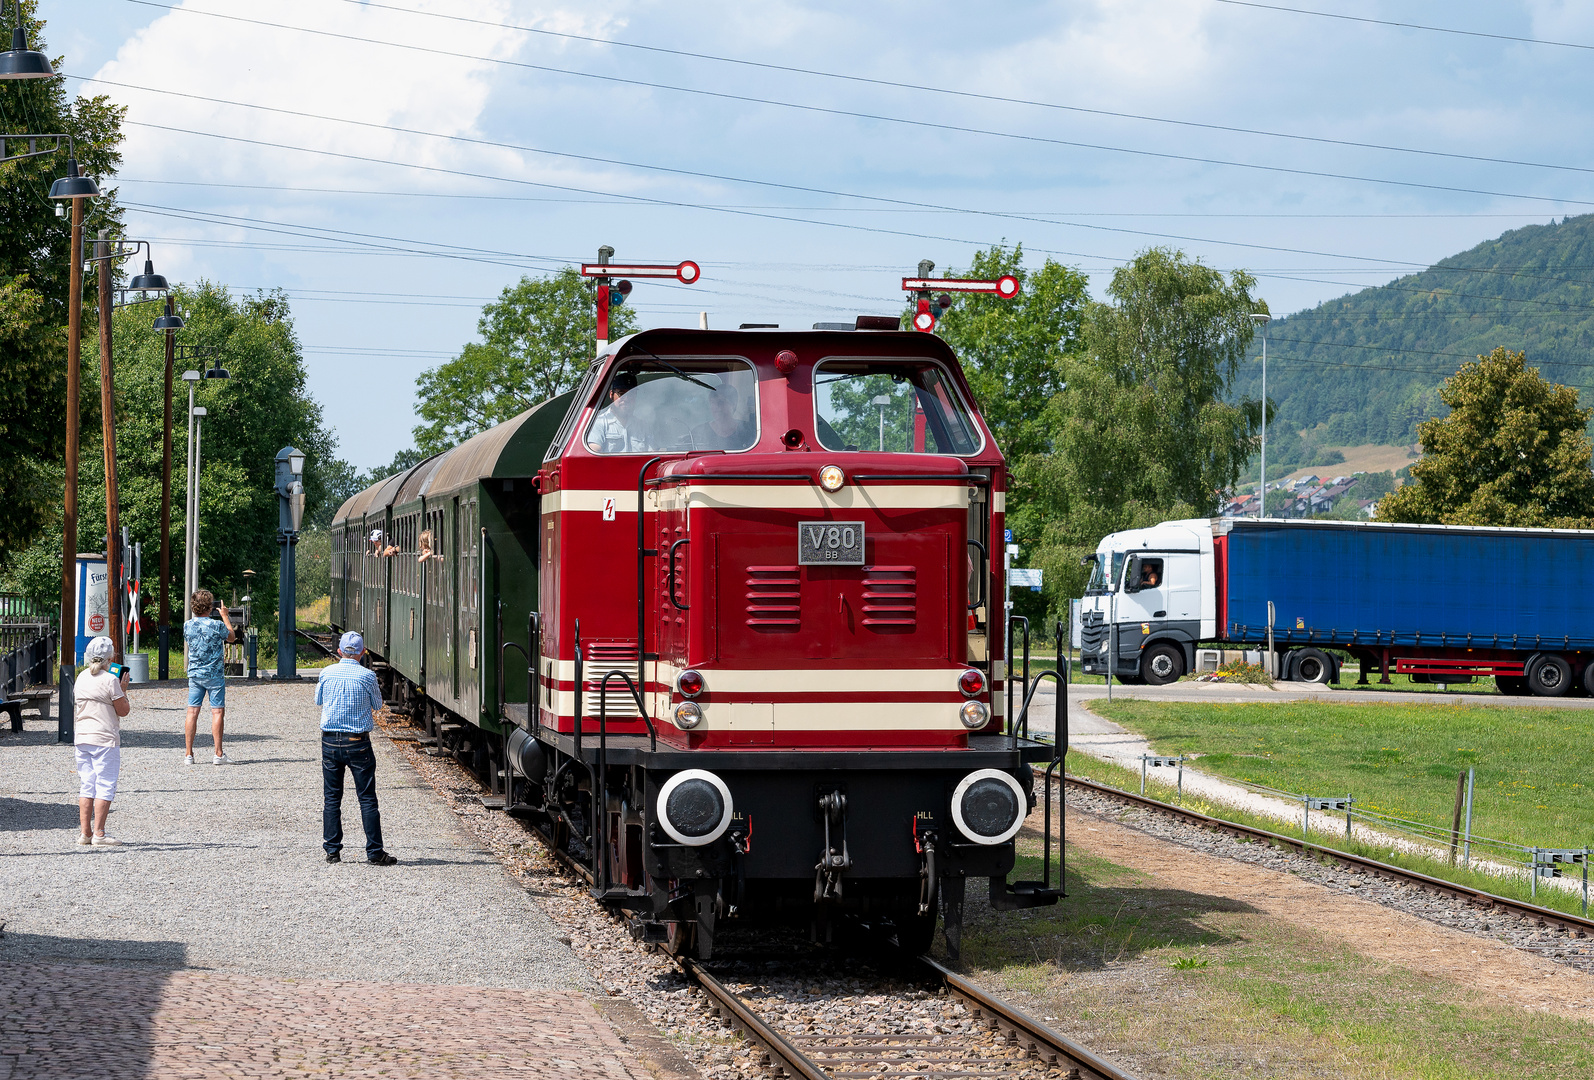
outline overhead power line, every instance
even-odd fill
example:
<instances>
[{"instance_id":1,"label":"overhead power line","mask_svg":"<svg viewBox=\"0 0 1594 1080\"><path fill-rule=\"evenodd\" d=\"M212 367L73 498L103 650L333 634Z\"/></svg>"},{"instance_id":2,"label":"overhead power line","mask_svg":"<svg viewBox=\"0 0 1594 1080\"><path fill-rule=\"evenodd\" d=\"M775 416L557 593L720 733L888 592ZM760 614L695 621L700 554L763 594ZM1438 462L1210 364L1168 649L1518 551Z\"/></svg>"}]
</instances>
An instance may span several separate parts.
<instances>
[{"instance_id":1,"label":"overhead power line","mask_svg":"<svg viewBox=\"0 0 1594 1080\"><path fill-rule=\"evenodd\" d=\"M1406 29L1411 29L1453 35L1582 50L1594 51L1594 45L1532 38L1510 35L1380 19L1256 2L1252 0L1214 0L1214 2L1236 6L1311 16L1320 18Z\"/></svg>"},{"instance_id":2,"label":"overhead power line","mask_svg":"<svg viewBox=\"0 0 1594 1080\"><path fill-rule=\"evenodd\" d=\"M367 0L343 0L363 8L391 11L425 18L511 30L529 34L791 74L998 103L1269 138L1480 162L1587 172L1588 168L1433 150L1178 119L1072 105L849 74L641 44L434 11L425 11ZM639 85L703 94L711 92L639 81ZM563 69L543 69L593 78L610 77ZM926 122L921 126L934 127L945 126Z\"/></svg>"}]
</instances>

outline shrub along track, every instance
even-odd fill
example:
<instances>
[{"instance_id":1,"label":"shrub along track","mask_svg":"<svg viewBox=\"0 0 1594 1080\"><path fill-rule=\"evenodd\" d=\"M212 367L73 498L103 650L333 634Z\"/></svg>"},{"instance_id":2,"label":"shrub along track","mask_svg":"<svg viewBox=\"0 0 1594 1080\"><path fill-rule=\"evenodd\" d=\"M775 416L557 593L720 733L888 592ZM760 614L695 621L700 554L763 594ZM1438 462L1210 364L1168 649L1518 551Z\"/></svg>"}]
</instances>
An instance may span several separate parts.
<instances>
[{"instance_id":1,"label":"shrub along track","mask_svg":"<svg viewBox=\"0 0 1594 1080\"><path fill-rule=\"evenodd\" d=\"M1079 777L1068 776L1064 778L1074 808L1089 813L1127 805L1145 812L1138 821L1122 822L1162 839L1189 846L1198 835L1189 826L1249 842L1256 841L1309 860L1332 875L1336 871L1354 876L1356 880L1324 882L1336 887L1350 885L1361 898L1394 907L1453 928L1497 937L1524 951L1594 973L1594 946L1575 944L1580 939L1594 938L1594 919L1573 915L1494 894L1254 826L1231 822ZM1366 879L1384 880L1396 887L1383 890L1363 888ZM1244 848L1210 853L1234 857L1257 850Z\"/></svg>"}]
</instances>

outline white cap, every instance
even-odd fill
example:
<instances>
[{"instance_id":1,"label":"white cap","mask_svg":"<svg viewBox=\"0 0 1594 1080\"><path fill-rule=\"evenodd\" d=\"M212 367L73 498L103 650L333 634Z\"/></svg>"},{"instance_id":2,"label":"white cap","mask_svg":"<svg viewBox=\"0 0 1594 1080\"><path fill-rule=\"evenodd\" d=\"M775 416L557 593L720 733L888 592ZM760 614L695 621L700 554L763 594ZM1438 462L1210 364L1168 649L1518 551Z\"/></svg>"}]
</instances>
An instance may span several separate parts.
<instances>
[{"instance_id":1,"label":"white cap","mask_svg":"<svg viewBox=\"0 0 1594 1080\"><path fill-rule=\"evenodd\" d=\"M92 639L85 648L84 655L86 663L98 660L109 660L114 656L115 650L114 642L108 636L99 636Z\"/></svg>"}]
</instances>

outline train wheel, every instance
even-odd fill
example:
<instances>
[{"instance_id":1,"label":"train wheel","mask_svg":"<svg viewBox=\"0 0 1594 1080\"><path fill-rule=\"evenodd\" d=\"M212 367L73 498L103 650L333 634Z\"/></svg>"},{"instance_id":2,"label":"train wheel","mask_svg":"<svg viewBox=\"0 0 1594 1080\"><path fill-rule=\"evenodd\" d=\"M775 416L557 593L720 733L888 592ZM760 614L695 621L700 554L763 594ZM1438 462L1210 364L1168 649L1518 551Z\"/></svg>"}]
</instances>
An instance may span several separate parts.
<instances>
[{"instance_id":1,"label":"train wheel","mask_svg":"<svg viewBox=\"0 0 1594 1080\"><path fill-rule=\"evenodd\" d=\"M895 938L898 948L909 956L920 956L930 951L937 925L937 915L933 912L924 916L909 913L900 915L895 918Z\"/></svg>"},{"instance_id":2,"label":"train wheel","mask_svg":"<svg viewBox=\"0 0 1594 1080\"><path fill-rule=\"evenodd\" d=\"M673 956L686 956L691 953L696 937L696 924L682 921L666 922L666 939L663 946L666 952Z\"/></svg>"},{"instance_id":3,"label":"train wheel","mask_svg":"<svg viewBox=\"0 0 1594 1080\"><path fill-rule=\"evenodd\" d=\"M1572 675L1569 663L1561 656L1554 654L1537 654L1529 662L1526 668L1527 684L1534 694L1541 696L1564 696L1572 686Z\"/></svg>"}]
</instances>

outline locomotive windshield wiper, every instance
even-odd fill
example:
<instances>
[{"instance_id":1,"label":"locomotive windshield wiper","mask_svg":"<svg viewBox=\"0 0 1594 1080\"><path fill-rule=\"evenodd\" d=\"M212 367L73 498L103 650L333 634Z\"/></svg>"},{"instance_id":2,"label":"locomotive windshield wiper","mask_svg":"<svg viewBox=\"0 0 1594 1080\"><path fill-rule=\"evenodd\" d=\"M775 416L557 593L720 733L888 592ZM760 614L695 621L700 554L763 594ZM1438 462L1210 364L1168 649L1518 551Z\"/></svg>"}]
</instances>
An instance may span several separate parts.
<instances>
[{"instance_id":1,"label":"locomotive windshield wiper","mask_svg":"<svg viewBox=\"0 0 1594 1080\"><path fill-rule=\"evenodd\" d=\"M680 378L708 389L712 392L717 392L718 388L692 376L664 360L649 350L639 348L635 351L644 353Z\"/></svg>"}]
</instances>

